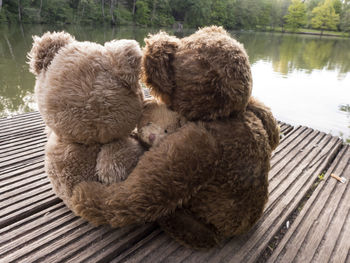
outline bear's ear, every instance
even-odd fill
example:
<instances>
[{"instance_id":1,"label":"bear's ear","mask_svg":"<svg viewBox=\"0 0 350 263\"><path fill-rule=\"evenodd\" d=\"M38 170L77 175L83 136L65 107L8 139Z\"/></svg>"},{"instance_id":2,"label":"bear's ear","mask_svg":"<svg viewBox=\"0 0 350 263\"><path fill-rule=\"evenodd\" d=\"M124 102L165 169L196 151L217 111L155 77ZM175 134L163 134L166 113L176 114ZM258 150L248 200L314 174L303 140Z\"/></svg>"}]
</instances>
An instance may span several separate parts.
<instances>
[{"instance_id":1,"label":"bear's ear","mask_svg":"<svg viewBox=\"0 0 350 263\"><path fill-rule=\"evenodd\" d=\"M153 95L161 97L165 103L164 98L171 95L174 87L175 86L174 75L172 64L174 57L180 42L178 38L171 36L164 32L161 32L155 35L151 35L147 38L145 40L146 45L144 49L142 65L142 79L145 84L150 88Z\"/></svg>"},{"instance_id":2,"label":"bear's ear","mask_svg":"<svg viewBox=\"0 0 350 263\"><path fill-rule=\"evenodd\" d=\"M143 102L143 110L150 110L159 106L159 104L157 100L153 99L145 99Z\"/></svg>"},{"instance_id":3,"label":"bear's ear","mask_svg":"<svg viewBox=\"0 0 350 263\"><path fill-rule=\"evenodd\" d=\"M105 43L104 45L107 50L109 55L113 58L114 67L118 72L120 76L120 74L131 75L138 78L139 76L141 64L142 52L138 43L134 40L129 40L124 39L120 40L115 40Z\"/></svg>"},{"instance_id":4,"label":"bear's ear","mask_svg":"<svg viewBox=\"0 0 350 263\"><path fill-rule=\"evenodd\" d=\"M74 41L74 37L67 33L63 32L46 32L42 37L34 36L33 38L34 42L31 50L28 54L30 68L30 72L36 75L40 74L41 71L47 69L54 57L56 55L60 48Z\"/></svg>"},{"instance_id":5,"label":"bear's ear","mask_svg":"<svg viewBox=\"0 0 350 263\"><path fill-rule=\"evenodd\" d=\"M187 119L184 117L180 115L178 119L178 123L179 127L180 127L184 126L187 122Z\"/></svg>"}]
</instances>

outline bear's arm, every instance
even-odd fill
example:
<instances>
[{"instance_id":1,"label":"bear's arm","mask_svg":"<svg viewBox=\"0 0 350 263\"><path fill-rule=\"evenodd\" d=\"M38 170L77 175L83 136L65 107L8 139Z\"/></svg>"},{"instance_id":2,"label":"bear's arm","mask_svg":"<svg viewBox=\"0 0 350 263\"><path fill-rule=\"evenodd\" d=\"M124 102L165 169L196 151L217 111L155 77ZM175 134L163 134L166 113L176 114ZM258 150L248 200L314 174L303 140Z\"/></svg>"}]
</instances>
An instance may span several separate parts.
<instances>
[{"instance_id":1,"label":"bear's arm","mask_svg":"<svg viewBox=\"0 0 350 263\"><path fill-rule=\"evenodd\" d=\"M96 161L97 155L100 149L100 145L84 145L61 141L52 130L48 134L48 140L45 149L45 170L52 184L54 191L60 199L61 198L68 207L71 207L71 197L75 186L83 181L97 181L97 177L95 171Z\"/></svg>"},{"instance_id":2,"label":"bear's arm","mask_svg":"<svg viewBox=\"0 0 350 263\"><path fill-rule=\"evenodd\" d=\"M154 221L158 218L173 212L176 208L181 206L204 185L208 183L214 176L213 172L216 160L218 160L219 150L212 136L200 125L188 123L177 132L168 136L158 147L154 147L143 155L135 169L124 182L107 186L91 182L80 183L75 189L72 197L73 209L77 214L95 224L110 224L115 227L148 221Z\"/></svg>"},{"instance_id":3,"label":"bear's arm","mask_svg":"<svg viewBox=\"0 0 350 263\"><path fill-rule=\"evenodd\" d=\"M136 139L127 137L127 138L122 139L103 145L97 157L96 170L97 175L100 182L104 184L109 184L119 182L125 180L129 174L135 167L140 157L144 153L144 149Z\"/></svg>"}]
</instances>

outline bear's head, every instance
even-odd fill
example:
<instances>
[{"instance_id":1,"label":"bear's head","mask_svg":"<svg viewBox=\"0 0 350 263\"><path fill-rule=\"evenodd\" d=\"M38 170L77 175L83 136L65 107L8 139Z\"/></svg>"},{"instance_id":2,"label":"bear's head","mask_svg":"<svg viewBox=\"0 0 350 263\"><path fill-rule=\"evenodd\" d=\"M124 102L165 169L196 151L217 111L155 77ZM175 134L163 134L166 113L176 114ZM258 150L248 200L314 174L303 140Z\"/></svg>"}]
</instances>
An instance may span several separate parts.
<instances>
[{"instance_id":1,"label":"bear's head","mask_svg":"<svg viewBox=\"0 0 350 263\"><path fill-rule=\"evenodd\" d=\"M143 94L139 82L139 77L142 55L138 42L131 40L120 40L107 42L103 46L97 43L76 41L72 36L64 32L52 33L48 32L41 37L34 37L34 43L32 49L28 55L30 67L30 71L36 75L35 92L39 110L47 126L61 138L68 141L86 144L95 143L107 143L111 141L128 135L135 127L140 117L143 103Z\"/></svg>"},{"instance_id":2,"label":"bear's head","mask_svg":"<svg viewBox=\"0 0 350 263\"><path fill-rule=\"evenodd\" d=\"M211 26L199 30L190 36L180 39L169 35L163 32L150 36L145 40L146 44L144 51L142 66L142 78L145 84L150 88L153 95L159 98L173 110L190 120L213 120L230 116L231 114L243 112L247 105L252 90L252 79L249 61L243 46L229 35L222 27Z\"/></svg>"},{"instance_id":3,"label":"bear's head","mask_svg":"<svg viewBox=\"0 0 350 263\"><path fill-rule=\"evenodd\" d=\"M142 116L139 121L137 126L138 132L138 137L140 141L148 147L158 145L162 140L164 138L175 131L186 123L185 118L181 116L177 113L168 109L166 105L155 100L146 100L143 107Z\"/></svg>"}]
</instances>

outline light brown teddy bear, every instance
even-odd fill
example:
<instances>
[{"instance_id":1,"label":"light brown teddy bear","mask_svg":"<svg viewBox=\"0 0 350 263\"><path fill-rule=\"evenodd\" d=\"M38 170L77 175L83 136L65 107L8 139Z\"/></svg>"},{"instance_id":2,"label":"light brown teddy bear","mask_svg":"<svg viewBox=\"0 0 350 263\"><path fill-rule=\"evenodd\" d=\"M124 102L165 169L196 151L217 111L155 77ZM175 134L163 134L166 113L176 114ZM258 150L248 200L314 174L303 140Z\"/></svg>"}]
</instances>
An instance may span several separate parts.
<instances>
[{"instance_id":1,"label":"light brown teddy bear","mask_svg":"<svg viewBox=\"0 0 350 263\"><path fill-rule=\"evenodd\" d=\"M141 118L137 126L137 137L142 144L147 148L158 145L165 137L173 133L182 126L186 123L185 118L173 111L169 110L165 104L160 102L156 100L145 100Z\"/></svg>"},{"instance_id":2,"label":"light brown teddy bear","mask_svg":"<svg viewBox=\"0 0 350 263\"><path fill-rule=\"evenodd\" d=\"M261 216L268 198L268 176L271 152L275 149L279 141L278 126L269 109L261 103L251 97L252 79L248 57L242 45L235 40L223 28L214 26L204 28L185 38L179 39L162 32L147 38L143 58L143 80L150 88L153 95L159 98L172 110L186 118L189 122L162 140L158 146L153 147L141 157L136 167L125 181L107 186L94 182L85 182L78 185L73 194L73 210L79 215L96 224L109 224L116 227L156 220L168 234L184 245L199 249L208 248L216 245L222 240L248 231Z\"/></svg>"},{"instance_id":3,"label":"light brown teddy bear","mask_svg":"<svg viewBox=\"0 0 350 263\"><path fill-rule=\"evenodd\" d=\"M130 40L123 40L107 42L104 46L89 42L79 42L66 32L52 33L48 32L41 37L34 37L34 44L29 54L30 62L30 71L36 75L35 92L39 110L49 131L48 140L45 151L45 168L57 195L70 207L72 191L75 185L83 181L97 181L107 184L124 180L136 165L144 150L137 140L129 136L139 120L143 104L143 95L139 82L140 65L142 55L138 42Z\"/></svg>"}]
</instances>

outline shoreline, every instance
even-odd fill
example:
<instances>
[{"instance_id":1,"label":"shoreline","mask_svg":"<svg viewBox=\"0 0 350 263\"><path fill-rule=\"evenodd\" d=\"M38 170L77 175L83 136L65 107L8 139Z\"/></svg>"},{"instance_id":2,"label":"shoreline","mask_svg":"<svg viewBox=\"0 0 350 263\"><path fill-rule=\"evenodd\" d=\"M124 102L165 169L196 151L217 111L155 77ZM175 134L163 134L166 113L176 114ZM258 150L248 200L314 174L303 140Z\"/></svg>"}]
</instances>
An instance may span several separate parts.
<instances>
[{"instance_id":1,"label":"shoreline","mask_svg":"<svg viewBox=\"0 0 350 263\"><path fill-rule=\"evenodd\" d=\"M305 35L320 36L320 37L324 36L331 37L335 37L350 38L350 33L334 31L329 31L325 30L324 33L321 34L321 32L317 30L311 29L302 29L299 31L295 31L295 32L279 29L264 29L260 30L253 30L251 31L258 32L268 32L275 33L288 34ZM243 30L245 29L240 29ZM314 31L316 32L311 32Z\"/></svg>"}]
</instances>

